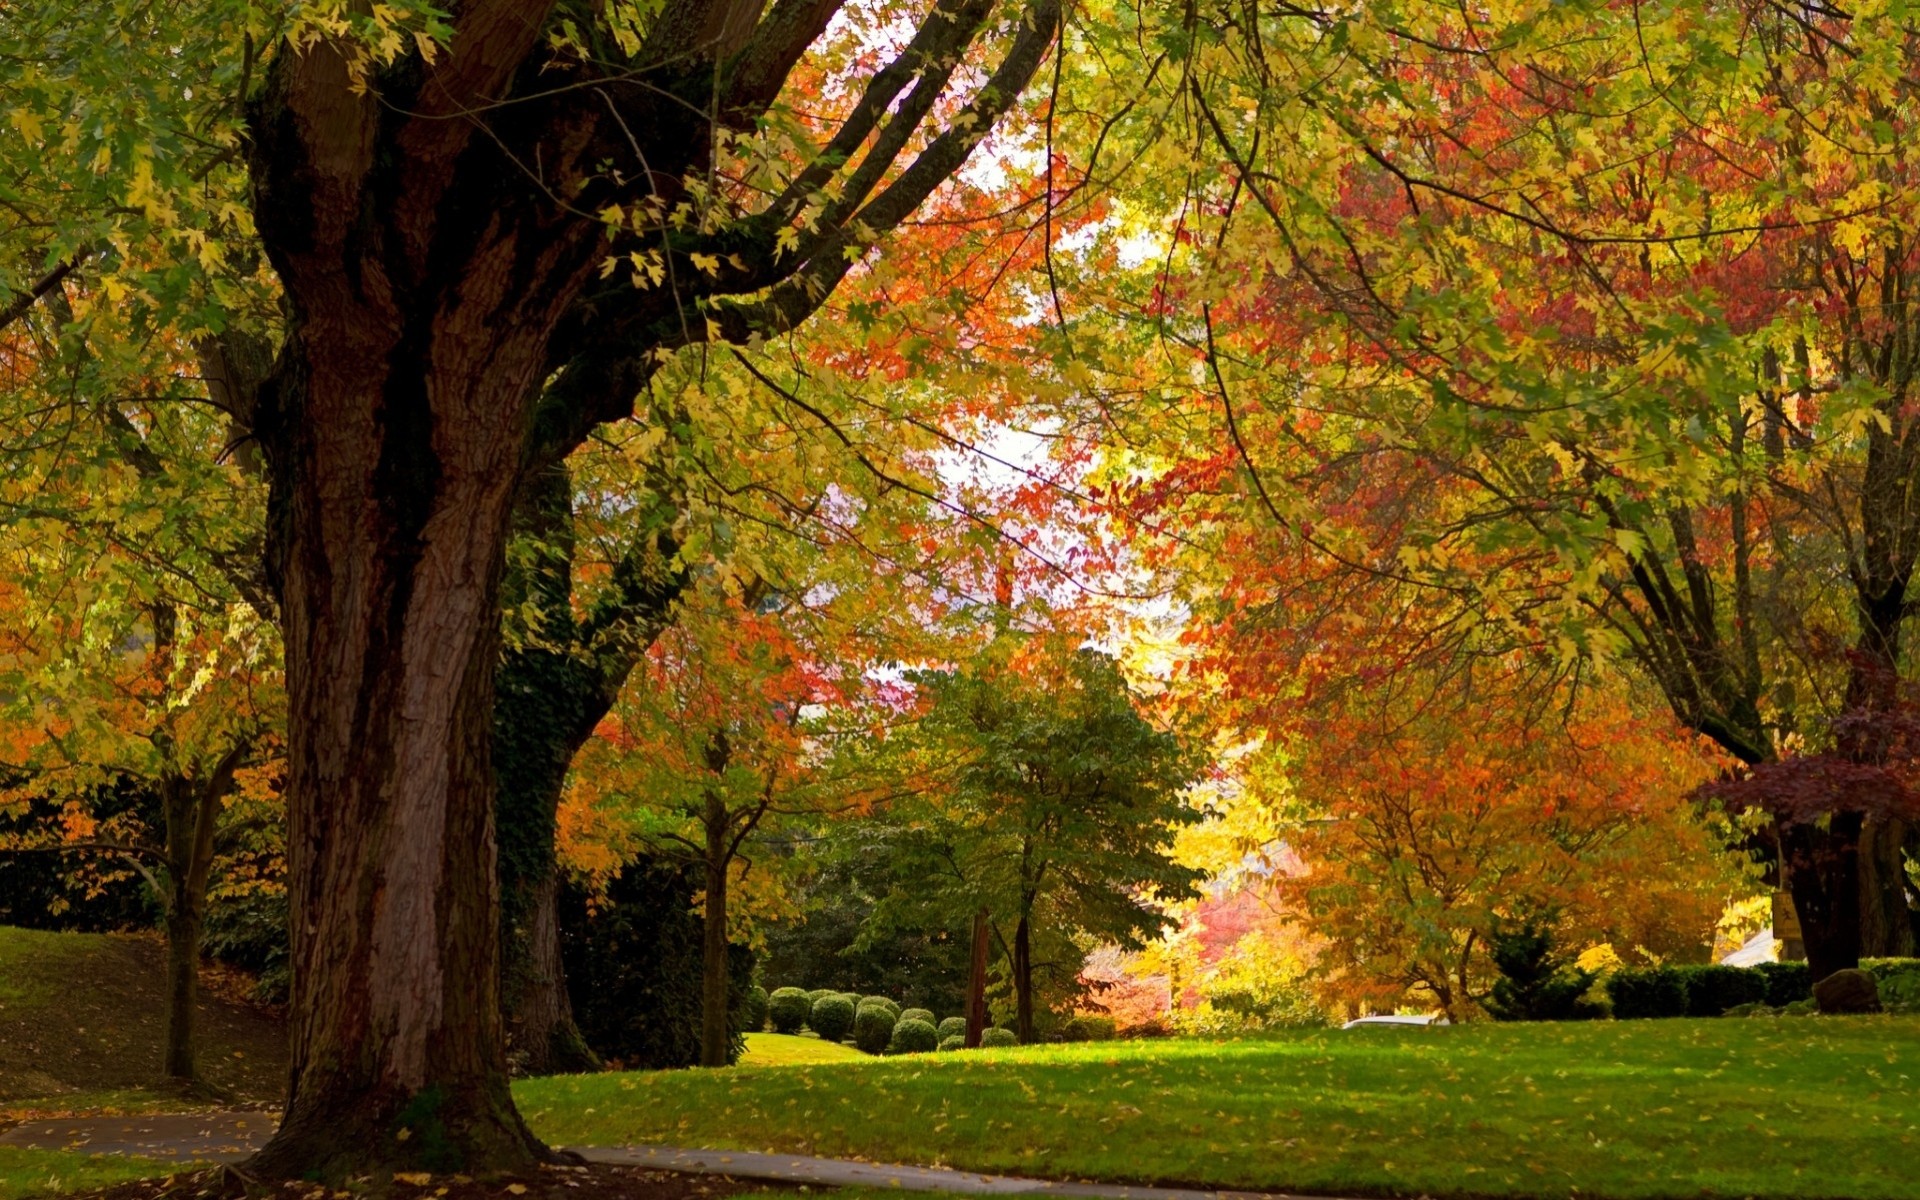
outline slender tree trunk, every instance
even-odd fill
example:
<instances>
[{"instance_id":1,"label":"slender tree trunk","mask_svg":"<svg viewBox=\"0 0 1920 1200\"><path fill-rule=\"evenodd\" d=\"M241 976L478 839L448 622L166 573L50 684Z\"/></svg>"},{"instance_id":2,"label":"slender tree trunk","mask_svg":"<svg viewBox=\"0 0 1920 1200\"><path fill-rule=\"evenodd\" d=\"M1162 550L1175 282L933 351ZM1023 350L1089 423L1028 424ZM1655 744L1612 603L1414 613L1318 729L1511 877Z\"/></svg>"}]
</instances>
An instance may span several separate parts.
<instances>
[{"instance_id":1,"label":"slender tree trunk","mask_svg":"<svg viewBox=\"0 0 1920 1200\"><path fill-rule=\"evenodd\" d=\"M727 920L728 884L725 811L718 797L710 794L707 803L704 905L701 1066L720 1067L728 1066L730 1045L729 1010L729 955Z\"/></svg>"},{"instance_id":2,"label":"slender tree trunk","mask_svg":"<svg viewBox=\"0 0 1920 1200\"><path fill-rule=\"evenodd\" d=\"M167 941L166 1036L164 1071L173 1080L190 1081L197 1078L195 1024L197 973L203 922L203 904L192 903L175 885L173 902L165 922Z\"/></svg>"},{"instance_id":3,"label":"slender tree trunk","mask_svg":"<svg viewBox=\"0 0 1920 1200\"><path fill-rule=\"evenodd\" d=\"M560 945L558 912L559 872L550 870L543 882L534 886L525 929L526 948L517 1001L511 1008L513 1041L521 1056L520 1068L532 1075L587 1072L600 1069L601 1062L585 1040L575 1020L566 981Z\"/></svg>"},{"instance_id":4,"label":"slender tree trunk","mask_svg":"<svg viewBox=\"0 0 1920 1200\"><path fill-rule=\"evenodd\" d=\"M983 906L976 912L973 922L971 956L966 1017L965 1047L980 1048L987 1022L986 981L989 957L989 914Z\"/></svg>"},{"instance_id":5,"label":"slender tree trunk","mask_svg":"<svg viewBox=\"0 0 1920 1200\"><path fill-rule=\"evenodd\" d=\"M1022 1044L1031 1044L1034 1039L1033 972L1031 954L1029 917L1023 913L1016 925L1013 942L1013 971L1016 996L1016 1028Z\"/></svg>"}]
</instances>

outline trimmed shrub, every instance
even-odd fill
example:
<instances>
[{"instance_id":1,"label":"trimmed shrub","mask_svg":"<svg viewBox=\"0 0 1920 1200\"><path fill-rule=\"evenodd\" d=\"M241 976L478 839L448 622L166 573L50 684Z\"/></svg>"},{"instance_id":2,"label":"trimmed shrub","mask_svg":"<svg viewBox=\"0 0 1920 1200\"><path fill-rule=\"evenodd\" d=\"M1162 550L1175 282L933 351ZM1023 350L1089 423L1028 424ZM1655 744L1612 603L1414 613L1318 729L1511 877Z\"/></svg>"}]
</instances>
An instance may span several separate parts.
<instances>
[{"instance_id":1,"label":"trimmed shrub","mask_svg":"<svg viewBox=\"0 0 1920 1200\"><path fill-rule=\"evenodd\" d=\"M806 994L808 999L809 1006L826 997L840 994L835 989L827 988L809 990Z\"/></svg>"},{"instance_id":2,"label":"trimmed shrub","mask_svg":"<svg viewBox=\"0 0 1920 1200\"><path fill-rule=\"evenodd\" d=\"M748 1032L765 1030L769 1012L770 995L763 986L755 985L748 988L743 999L744 1011L744 1027Z\"/></svg>"},{"instance_id":3,"label":"trimmed shrub","mask_svg":"<svg viewBox=\"0 0 1920 1200\"><path fill-rule=\"evenodd\" d=\"M1699 1017L1717 1017L1738 1006L1765 1002L1768 991L1767 980L1746 968L1713 965L1688 967L1681 970L1686 981L1688 1015Z\"/></svg>"},{"instance_id":4,"label":"trimmed shrub","mask_svg":"<svg viewBox=\"0 0 1920 1200\"><path fill-rule=\"evenodd\" d=\"M1772 1008L1782 1008L1799 1001L1811 999L1812 981L1809 965L1803 962L1775 962L1761 963L1750 969L1765 980L1767 987L1765 1001Z\"/></svg>"},{"instance_id":5,"label":"trimmed shrub","mask_svg":"<svg viewBox=\"0 0 1920 1200\"><path fill-rule=\"evenodd\" d=\"M1112 1017L1086 1014L1075 1014L1061 1028L1062 1041L1073 1042L1100 1041L1113 1040L1117 1034L1116 1020Z\"/></svg>"},{"instance_id":6,"label":"trimmed shrub","mask_svg":"<svg viewBox=\"0 0 1920 1200\"><path fill-rule=\"evenodd\" d=\"M1017 1046L1020 1044L1017 1034L1012 1030L994 1027L986 1029L983 1033L982 1042L982 1048L991 1048Z\"/></svg>"},{"instance_id":7,"label":"trimmed shrub","mask_svg":"<svg viewBox=\"0 0 1920 1200\"><path fill-rule=\"evenodd\" d=\"M856 1012L861 1008L872 1006L878 1006L887 1009L896 1021L900 1019L902 1015L901 1007L898 1003L887 997L875 995L855 999Z\"/></svg>"},{"instance_id":8,"label":"trimmed shrub","mask_svg":"<svg viewBox=\"0 0 1920 1200\"><path fill-rule=\"evenodd\" d=\"M963 1034L942 1037L938 1045L938 1051L950 1051L965 1049L965 1040Z\"/></svg>"},{"instance_id":9,"label":"trimmed shrub","mask_svg":"<svg viewBox=\"0 0 1920 1200\"><path fill-rule=\"evenodd\" d=\"M890 1041L887 1046L887 1052L893 1054L929 1052L938 1049L940 1039L934 1026L926 1021L904 1019L892 1026Z\"/></svg>"},{"instance_id":10,"label":"trimmed shrub","mask_svg":"<svg viewBox=\"0 0 1920 1200\"><path fill-rule=\"evenodd\" d=\"M1877 984L1883 986L1894 980L1911 975L1920 977L1920 959L1912 958L1863 958L1859 966L1873 976Z\"/></svg>"},{"instance_id":11,"label":"trimmed shrub","mask_svg":"<svg viewBox=\"0 0 1920 1200\"><path fill-rule=\"evenodd\" d=\"M954 1016L940 1020L937 1025L937 1030L943 1042L947 1039L956 1036L964 1039L966 1028L966 1017Z\"/></svg>"},{"instance_id":12,"label":"trimmed shrub","mask_svg":"<svg viewBox=\"0 0 1920 1200\"><path fill-rule=\"evenodd\" d=\"M1670 966L1646 969L1618 971L1608 980L1607 990L1616 1019L1632 1019L1676 1017L1686 1016L1688 1011L1687 982L1684 975Z\"/></svg>"},{"instance_id":13,"label":"trimmed shrub","mask_svg":"<svg viewBox=\"0 0 1920 1200\"><path fill-rule=\"evenodd\" d=\"M931 1025L938 1025L938 1021L931 1011L923 1008L907 1008L898 1013L898 1020L919 1020Z\"/></svg>"},{"instance_id":14,"label":"trimmed shrub","mask_svg":"<svg viewBox=\"0 0 1920 1200\"><path fill-rule=\"evenodd\" d=\"M771 992L768 1001L768 1015L776 1032L787 1034L797 1034L807 1022L811 1007L811 1003L806 992L794 987L783 987Z\"/></svg>"},{"instance_id":15,"label":"trimmed shrub","mask_svg":"<svg viewBox=\"0 0 1920 1200\"><path fill-rule=\"evenodd\" d=\"M853 1027L856 1015L854 1005L844 996L835 994L823 997L813 1004L808 1017L808 1024L820 1037L831 1042L839 1042L845 1039Z\"/></svg>"},{"instance_id":16,"label":"trimmed shrub","mask_svg":"<svg viewBox=\"0 0 1920 1200\"><path fill-rule=\"evenodd\" d=\"M872 1004L863 1004L855 1013L853 1025L853 1041L859 1049L869 1054L880 1054L888 1049L890 1040L897 1023L895 1019L885 1006Z\"/></svg>"}]
</instances>

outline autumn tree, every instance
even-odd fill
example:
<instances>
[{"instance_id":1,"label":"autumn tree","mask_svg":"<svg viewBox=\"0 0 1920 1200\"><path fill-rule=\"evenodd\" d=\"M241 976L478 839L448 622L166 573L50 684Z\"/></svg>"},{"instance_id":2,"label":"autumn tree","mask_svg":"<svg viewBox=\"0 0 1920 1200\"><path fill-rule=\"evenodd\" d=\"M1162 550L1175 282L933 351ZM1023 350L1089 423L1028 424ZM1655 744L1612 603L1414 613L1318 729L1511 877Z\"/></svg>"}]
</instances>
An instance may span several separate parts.
<instances>
[{"instance_id":1,"label":"autumn tree","mask_svg":"<svg viewBox=\"0 0 1920 1200\"><path fill-rule=\"evenodd\" d=\"M215 461L232 433L223 413L182 400L200 390L193 355L165 339L138 339L108 298L64 281L0 335L0 434L14 455L0 498L0 645L4 645L0 715L7 806L29 817L0 853L60 853L77 873L95 877L131 870L147 883L160 909L167 945L165 1074L189 1083L195 1076L194 1010L203 930L211 891L224 873L233 885L277 860L279 750L283 704L278 636L258 571L260 482L240 463Z\"/></svg>"}]
</instances>

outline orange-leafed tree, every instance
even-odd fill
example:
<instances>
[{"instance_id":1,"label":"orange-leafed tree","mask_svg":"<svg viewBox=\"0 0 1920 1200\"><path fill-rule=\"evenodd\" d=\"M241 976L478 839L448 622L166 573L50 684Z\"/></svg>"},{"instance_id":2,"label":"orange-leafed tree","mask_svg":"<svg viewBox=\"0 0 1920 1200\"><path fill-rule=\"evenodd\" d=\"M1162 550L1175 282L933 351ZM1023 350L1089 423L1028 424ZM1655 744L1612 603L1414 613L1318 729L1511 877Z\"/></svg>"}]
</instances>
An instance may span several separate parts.
<instances>
[{"instance_id":1,"label":"orange-leafed tree","mask_svg":"<svg viewBox=\"0 0 1920 1200\"><path fill-rule=\"evenodd\" d=\"M1300 868L1275 876L1275 896L1319 938L1319 970L1327 997L1358 1007L1427 1003L1459 1019L1474 1014L1493 981L1489 939L1506 923L1543 923L1563 946L1610 944L1631 954L1672 957L1705 948L1731 890L1741 887L1742 873L1724 848L1726 831L1697 808L1689 795L1717 766L1698 740L1616 694L1595 690L1574 699L1572 712L1531 706L1492 677L1472 692L1461 689L1426 697L1418 707L1348 704L1307 722L1272 787L1286 816L1284 837Z\"/></svg>"},{"instance_id":2,"label":"orange-leafed tree","mask_svg":"<svg viewBox=\"0 0 1920 1200\"><path fill-rule=\"evenodd\" d=\"M577 763L562 819L566 855L577 865L607 870L638 849L696 864L703 874L701 1063L724 1067L730 1060L728 943L749 912L779 900L779 856L762 853L765 837L797 823L870 808L885 785L855 767L862 757L841 747L867 733L852 717L867 687L863 663L824 656L800 633L801 621L756 585L743 594L717 589L684 600L674 625L652 645L611 714L602 722Z\"/></svg>"}]
</instances>

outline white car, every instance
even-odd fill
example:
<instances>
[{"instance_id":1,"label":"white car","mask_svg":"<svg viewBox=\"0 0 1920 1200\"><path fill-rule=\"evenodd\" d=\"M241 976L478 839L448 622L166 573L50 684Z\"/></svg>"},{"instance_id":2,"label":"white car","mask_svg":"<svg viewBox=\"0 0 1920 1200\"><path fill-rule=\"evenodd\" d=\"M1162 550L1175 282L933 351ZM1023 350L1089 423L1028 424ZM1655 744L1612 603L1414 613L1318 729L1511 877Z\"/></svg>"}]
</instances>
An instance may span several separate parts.
<instances>
[{"instance_id":1,"label":"white car","mask_svg":"<svg viewBox=\"0 0 1920 1200\"><path fill-rule=\"evenodd\" d=\"M1443 1014L1436 1015L1372 1015L1349 1021L1342 1025L1341 1029L1350 1029L1363 1026L1418 1026L1449 1025L1451 1021Z\"/></svg>"}]
</instances>

